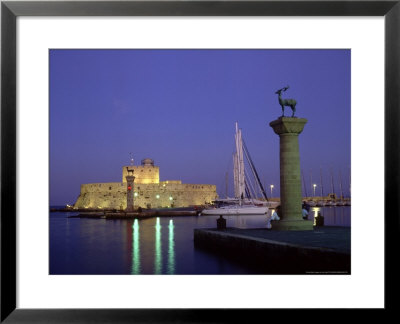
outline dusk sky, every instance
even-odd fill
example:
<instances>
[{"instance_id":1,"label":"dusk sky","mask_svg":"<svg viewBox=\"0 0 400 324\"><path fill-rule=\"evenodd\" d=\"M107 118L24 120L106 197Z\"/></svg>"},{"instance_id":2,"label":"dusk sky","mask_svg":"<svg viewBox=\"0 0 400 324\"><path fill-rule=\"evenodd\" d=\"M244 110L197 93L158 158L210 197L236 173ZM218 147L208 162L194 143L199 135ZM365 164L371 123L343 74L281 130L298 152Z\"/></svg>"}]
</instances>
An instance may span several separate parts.
<instances>
[{"instance_id":1,"label":"dusk sky","mask_svg":"<svg viewBox=\"0 0 400 324\"><path fill-rule=\"evenodd\" d=\"M282 114L275 91L286 86L291 86L281 97L297 99L296 116L309 120L299 138L301 168L305 178L307 194L313 195L311 182L317 184L316 195L320 194L320 169L322 170L324 194L331 192L330 170L332 170L336 195L340 194L339 172L342 177L342 186L345 197L349 195L351 116L351 50L50 50L50 205L74 204L79 194L80 185L86 183L121 182L122 165L128 165L131 151L136 165L144 158L152 158L160 170L160 180L180 180L184 183L215 184L219 195L225 197L225 173L229 172L229 196L233 194L233 162L235 122L239 123L244 139L263 184L267 184L267 195L271 195L270 184L274 184L273 196L279 196L279 138L268 124ZM287 107L284 115L291 116L291 110Z\"/></svg>"}]
</instances>

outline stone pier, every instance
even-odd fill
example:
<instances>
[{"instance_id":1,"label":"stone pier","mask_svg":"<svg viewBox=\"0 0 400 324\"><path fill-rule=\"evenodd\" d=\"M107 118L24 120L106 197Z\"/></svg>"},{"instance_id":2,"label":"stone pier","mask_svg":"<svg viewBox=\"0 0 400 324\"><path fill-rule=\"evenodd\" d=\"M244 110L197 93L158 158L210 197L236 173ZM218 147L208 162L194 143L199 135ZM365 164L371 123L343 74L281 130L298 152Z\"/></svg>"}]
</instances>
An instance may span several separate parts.
<instances>
[{"instance_id":1,"label":"stone pier","mask_svg":"<svg viewBox=\"0 0 400 324\"><path fill-rule=\"evenodd\" d=\"M301 183L300 162L298 136L302 132L308 119L292 117L281 117L276 120L271 122L270 125L274 131L280 138L280 186L281 208L281 220L273 223L273 230L313 230L313 221L302 220L302 198Z\"/></svg>"}]
</instances>

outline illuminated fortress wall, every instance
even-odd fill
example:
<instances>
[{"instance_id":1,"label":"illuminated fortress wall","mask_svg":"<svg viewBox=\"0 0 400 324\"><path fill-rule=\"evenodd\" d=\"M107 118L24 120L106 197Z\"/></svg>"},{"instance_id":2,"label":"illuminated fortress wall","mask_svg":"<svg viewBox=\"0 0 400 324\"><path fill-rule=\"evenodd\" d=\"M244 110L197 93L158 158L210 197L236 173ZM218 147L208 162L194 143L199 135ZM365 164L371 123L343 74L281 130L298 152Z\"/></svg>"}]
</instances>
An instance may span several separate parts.
<instances>
[{"instance_id":1,"label":"illuminated fortress wall","mask_svg":"<svg viewBox=\"0 0 400 324\"><path fill-rule=\"evenodd\" d=\"M158 166L154 166L154 164L153 160L149 159L143 159L140 166L133 166L135 179L134 182L138 184L157 184L160 182L159 179L159 168ZM122 167L122 182L126 182L127 170L127 166Z\"/></svg>"},{"instance_id":2,"label":"illuminated fortress wall","mask_svg":"<svg viewBox=\"0 0 400 324\"><path fill-rule=\"evenodd\" d=\"M115 208L120 209L120 206L125 206L126 209L126 189L127 191L126 183L94 183L92 184L82 184L81 187L80 194L77 200L74 205L74 208Z\"/></svg>"},{"instance_id":3,"label":"illuminated fortress wall","mask_svg":"<svg viewBox=\"0 0 400 324\"><path fill-rule=\"evenodd\" d=\"M176 207L186 207L196 205L202 205L210 203L218 197L216 191L216 186L208 184L182 184L180 180L159 181L159 168L154 166L144 165L143 161L150 159L146 159L142 161L142 166L136 166L134 170L135 181L134 184L134 207L151 208ZM126 182L115 182L113 183L104 183L82 184L79 196L73 208L101 208L126 209ZM125 166L122 174L127 171ZM139 176L142 172L143 176Z\"/></svg>"}]
</instances>

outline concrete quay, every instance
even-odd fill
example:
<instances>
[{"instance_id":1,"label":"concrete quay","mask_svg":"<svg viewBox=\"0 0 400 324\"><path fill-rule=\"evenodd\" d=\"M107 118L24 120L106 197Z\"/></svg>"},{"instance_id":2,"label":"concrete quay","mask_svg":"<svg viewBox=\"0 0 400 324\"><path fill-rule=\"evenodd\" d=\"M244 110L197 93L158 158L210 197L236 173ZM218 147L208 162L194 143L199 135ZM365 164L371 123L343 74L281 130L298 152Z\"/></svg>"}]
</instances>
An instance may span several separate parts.
<instances>
[{"instance_id":1,"label":"concrete quay","mask_svg":"<svg viewBox=\"0 0 400 324\"><path fill-rule=\"evenodd\" d=\"M190 211L168 210L156 210L154 211L130 212L89 212L81 213L75 216L69 216L69 218L90 218L113 219L129 219L142 218L161 217L165 217L188 216L197 216L199 212L197 211Z\"/></svg>"},{"instance_id":2,"label":"concrete quay","mask_svg":"<svg viewBox=\"0 0 400 324\"><path fill-rule=\"evenodd\" d=\"M350 228L344 227L316 227L311 231L280 231L268 230L263 228L253 229L228 228L224 229L194 229L194 241L195 247L224 256L251 268L260 274L350 274L351 266L350 245Z\"/></svg>"}]
</instances>

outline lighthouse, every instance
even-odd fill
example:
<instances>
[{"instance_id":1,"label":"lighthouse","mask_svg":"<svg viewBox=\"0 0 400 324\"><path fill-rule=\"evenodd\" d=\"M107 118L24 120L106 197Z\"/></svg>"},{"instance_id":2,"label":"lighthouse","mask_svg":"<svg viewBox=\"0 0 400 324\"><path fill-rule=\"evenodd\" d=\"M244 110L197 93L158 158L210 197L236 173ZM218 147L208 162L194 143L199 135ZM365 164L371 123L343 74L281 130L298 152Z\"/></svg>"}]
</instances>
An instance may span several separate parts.
<instances>
[{"instance_id":1,"label":"lighthouse","mask_svg":"<svg viewBox=\"0 0 400 324\"><path fill-rule=\"evenodd\" d=\"M127 169L126 184L127 182L127 206L126 211L129 212L133 212L134 208L134 192L133 188L134 182L135 177L133 176L134 170L133 166L128 166Z\"/></svg>"}]
</instances>

